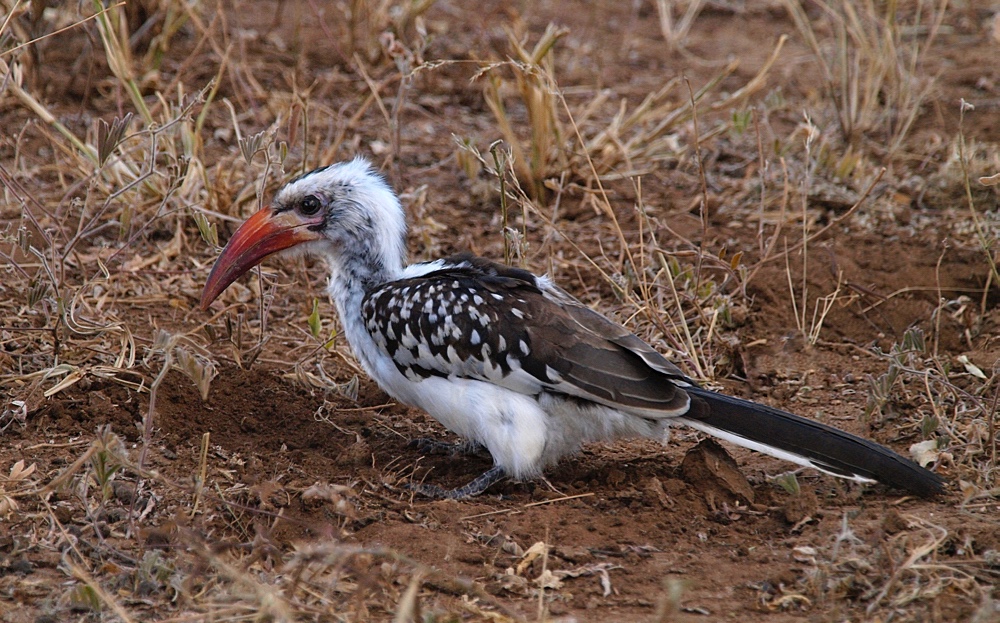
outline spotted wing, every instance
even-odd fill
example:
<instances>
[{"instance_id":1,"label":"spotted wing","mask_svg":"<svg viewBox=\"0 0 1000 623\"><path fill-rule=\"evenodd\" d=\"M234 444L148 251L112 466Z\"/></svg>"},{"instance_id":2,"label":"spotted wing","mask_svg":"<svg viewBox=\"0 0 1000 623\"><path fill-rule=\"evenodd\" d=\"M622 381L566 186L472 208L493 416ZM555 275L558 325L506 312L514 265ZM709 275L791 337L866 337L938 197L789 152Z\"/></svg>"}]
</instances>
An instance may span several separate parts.
<instances>
[{"instance_id":1,"label":"spotted wing","mask_svg":"<svg viewBox=\"0 0 1000 623\"><path fill-rule=\"evenodd\" d=\"M429 266L425 274L384 284L367 294L362 305L368 331L401 372L413 381L432 376L472 378L492 382L529 395L551 390L656 418L682 414L688 410L688 397L680 386L690 383L677 368L629 331L587 308L548 282L525 271L462 255Z\"/></svg>"}]
</instances>

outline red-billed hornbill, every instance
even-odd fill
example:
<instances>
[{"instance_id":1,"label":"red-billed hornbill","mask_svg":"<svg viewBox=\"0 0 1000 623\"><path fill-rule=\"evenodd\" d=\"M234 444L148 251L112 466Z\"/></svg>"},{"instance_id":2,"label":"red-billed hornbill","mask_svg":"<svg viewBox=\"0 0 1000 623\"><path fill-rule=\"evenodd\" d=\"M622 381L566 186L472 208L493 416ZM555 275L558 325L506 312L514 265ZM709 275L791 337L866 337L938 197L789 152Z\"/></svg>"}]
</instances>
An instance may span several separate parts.
<instances>
[{"instance_id":1,"label":"red-billed hornbill","mask_svg":"<svg viewBox=\"0 0 1000 623\"><path fill-rule=\"evenodd\" d=\"M586 442L632 437L665 439L670 424L681 423L730 442L861 483L877 481L923 496L942 492L944 479L878 444L784 411L703 389L655 350L623 327L588 308L546 278L466 254L408 266L405 262L406 217L397 196L365 160L359 158L308 172L279 189L271 203L238 228L213 267L200 302L205 310L227 286L269 255L292 247L323 258L330 268L329 293L337 307L348 343L368 374L395 400L423 409L456 434L489 450L495 466L468 484L452 491L428 485L418 488L430 496L460 498L478 494L502 478L530 479Z\"/></svg>"}]
</instances>

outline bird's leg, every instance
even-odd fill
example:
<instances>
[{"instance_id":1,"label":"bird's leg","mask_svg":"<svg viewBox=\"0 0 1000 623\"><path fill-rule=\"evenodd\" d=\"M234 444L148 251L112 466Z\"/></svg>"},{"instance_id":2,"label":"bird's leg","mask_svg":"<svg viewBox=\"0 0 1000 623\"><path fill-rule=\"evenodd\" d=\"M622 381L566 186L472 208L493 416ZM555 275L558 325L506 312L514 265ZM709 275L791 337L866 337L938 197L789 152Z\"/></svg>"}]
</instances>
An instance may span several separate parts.
<instances>
[{"instance_id":1,"label":"bird's leg","mask_svg":"<svg viewBox=\"0 0 1000 623\"><path fill-rule=\"evenodd\" d=\"M435 485L419 483L408 484L407 488L428 497L439 499L462 499L477 496L494 484L505 477L503 469L499 466L495 466L490 469L464 486L454 489L448 489Z\"/></svg>"},{"instance_id":2,"label":"bird's leg","mask_svg":"<svg viewBox=\"0 0 1000 623\"><path fill-rule=\"evenodd\" d=\"M425 454L447 455L453 457L461 455L480 455L485 451L485 447L481 444L470 440L463 440L456 443L448 442L430 438L417 438L410 441L406 446L414 448Z\"/></svg>"}]
</instances>

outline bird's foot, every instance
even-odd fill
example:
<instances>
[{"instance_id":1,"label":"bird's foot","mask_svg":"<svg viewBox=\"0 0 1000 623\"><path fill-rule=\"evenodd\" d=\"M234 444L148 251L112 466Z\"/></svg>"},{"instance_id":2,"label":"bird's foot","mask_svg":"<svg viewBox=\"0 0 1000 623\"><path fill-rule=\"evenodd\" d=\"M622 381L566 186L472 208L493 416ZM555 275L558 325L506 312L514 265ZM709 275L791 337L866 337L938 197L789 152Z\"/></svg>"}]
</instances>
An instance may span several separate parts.
<instances>
[{"instance_id":1,"label":"bird's foot","mask_svg":"<svg viewBox=\"0 0 1000 623\"><path fill-rule=\"evenodd\" d=\"M445 455L453 457L463 455L480 455L485 451L485 447L477 442L466 440L460 441L456 443L443 441L430 438L417 438L410 441L407 446L419 450L421 453L429 455Z\"/></svg>"},{"instance_id":2,"label":"bird's foot","mask_svg":"<svg viewBox=\"0 0 1000 623\"><path fill-rule=\"evenodd\" d=\"M454 489L446 489L436 485L420 483L412 483L405 486L410 490L430 498L439 499L463 499L473 497L482 493L491 486L505 477L504 470L500 466L495 466L464 486Z\"/></svg>"}]
</instances>

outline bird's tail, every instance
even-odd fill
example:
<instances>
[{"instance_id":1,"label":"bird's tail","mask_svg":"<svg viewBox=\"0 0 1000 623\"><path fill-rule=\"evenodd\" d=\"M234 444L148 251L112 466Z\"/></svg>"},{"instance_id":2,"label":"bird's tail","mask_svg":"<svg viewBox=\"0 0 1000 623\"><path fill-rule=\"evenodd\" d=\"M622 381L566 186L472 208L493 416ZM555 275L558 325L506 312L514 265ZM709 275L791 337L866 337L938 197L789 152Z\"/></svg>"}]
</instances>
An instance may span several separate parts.
<instances>
[{"instance_id":1,"label":"bird's tail","mask_svg":"<svg viewBox=\"0 0 1000 623\"><path fill-rule=\"evenodd\" d=\"M863 482L877 481L922 496L931 496L943 492L944 479L887 448L874 442L850 434L827 425L767 406L720 394L699 387L684 387L691 397L691 410L678 420L692 427L727 441L836 476Z\"/></svg>"}]
</instances>

